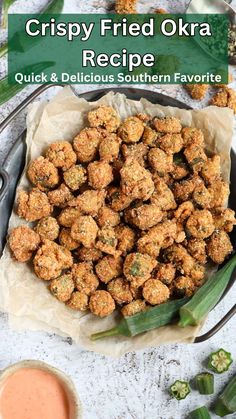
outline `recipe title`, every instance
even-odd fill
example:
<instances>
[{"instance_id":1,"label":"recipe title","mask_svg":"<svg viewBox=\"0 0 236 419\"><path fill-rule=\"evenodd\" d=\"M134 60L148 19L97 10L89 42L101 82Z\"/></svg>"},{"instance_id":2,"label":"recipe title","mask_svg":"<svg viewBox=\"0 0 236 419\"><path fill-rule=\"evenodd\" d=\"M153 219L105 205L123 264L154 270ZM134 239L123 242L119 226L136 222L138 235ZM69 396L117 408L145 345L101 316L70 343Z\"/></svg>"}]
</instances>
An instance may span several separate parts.
<instances>
[{"instance_id":1,"label":"recipe title","mask_svg":"<svg viewBox=\"0 0 236 419\"><path fill-rule=\"evenodd\" d=\"M152 17L141 23L132 21L124 17L118 22L114 21L114 18L100 18L99 33L100 38L98 42L103 42L104 37L129 37L136 38L141 36L145 38L152 38L159 34L163 35L168 38L175 36L184 37L194 37L198 35L201 37L212 37L211 25L206 22L187 22L182 18L167 18L157 23L156 19ZM25 28L26 34L31 37L56 37L65 38L69 43L78 40L84 43L90 40L96 26L95 22L57 22L56 18L52 18L47 22L43 22L39 19L34 17L26 21ZM95 49L82 49L82 67L98 67L102 68L110 66L115 68L120 66L125 67L131 72L142 65L145 67L153 67L158 59L158 55L148 52L142 54L135 52L128 52L127 48L122 48L122 52L111 53L103 52L96 54Z\"/></svg>"}]
</instances>

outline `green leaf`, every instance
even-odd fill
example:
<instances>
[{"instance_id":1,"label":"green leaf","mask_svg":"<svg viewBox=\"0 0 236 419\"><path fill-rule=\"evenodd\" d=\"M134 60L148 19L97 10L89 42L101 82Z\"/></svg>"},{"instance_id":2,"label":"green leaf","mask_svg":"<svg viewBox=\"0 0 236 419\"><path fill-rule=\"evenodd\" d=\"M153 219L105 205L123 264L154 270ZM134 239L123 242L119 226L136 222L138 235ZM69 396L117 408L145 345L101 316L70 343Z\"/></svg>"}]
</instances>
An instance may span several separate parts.
<instances>
[{"instance_id":1,"label":"green leaf","mask_svg":"<svg viewBox=\"0 0 236 419\"><path fill-rule=\"evenodd\" d=\"M7 28L7 24L8 10L12 4L13 4L15 0L3 0L2 13L2 28L6 29Z\"/></svg>"}]
</instances>

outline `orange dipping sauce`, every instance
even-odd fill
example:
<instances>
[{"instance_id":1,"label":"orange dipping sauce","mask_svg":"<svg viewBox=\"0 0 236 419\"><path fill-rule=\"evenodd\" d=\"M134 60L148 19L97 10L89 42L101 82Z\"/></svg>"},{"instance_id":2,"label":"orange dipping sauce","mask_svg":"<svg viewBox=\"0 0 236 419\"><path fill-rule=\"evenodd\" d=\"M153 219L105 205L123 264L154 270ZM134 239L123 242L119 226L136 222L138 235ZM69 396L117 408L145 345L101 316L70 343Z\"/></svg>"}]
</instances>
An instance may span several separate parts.
<instances>
[{"instance_id":1,"label":"orange dipping sauce","mask_svg":"<svg viewBox=\"0 0 236 419\"><path fill-rule=\"evenodd\" d=\"M0 419L70 419L70 400L68 400L68 395L62 383L56 375L39 368L21 368L10 375L5 379L0 389Z\"/></svg>"}]
</instances>

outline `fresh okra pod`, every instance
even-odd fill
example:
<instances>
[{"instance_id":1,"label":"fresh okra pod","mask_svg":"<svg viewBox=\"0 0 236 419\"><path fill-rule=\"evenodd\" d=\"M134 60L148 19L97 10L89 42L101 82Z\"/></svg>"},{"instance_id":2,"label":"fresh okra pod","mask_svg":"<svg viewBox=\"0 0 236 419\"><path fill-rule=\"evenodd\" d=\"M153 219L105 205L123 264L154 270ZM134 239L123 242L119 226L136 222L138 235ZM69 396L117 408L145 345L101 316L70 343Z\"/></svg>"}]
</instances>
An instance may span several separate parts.
<instances>
[{"instance_id":1,"label":"fresh okra pod","mask_svg":"<svg viewBox=\"0 0 236 419\"><path fill-rule=\"evenodd\" d=\"M190 413L189 417L192 419L211 419L211 417L208 410L205 406L201 406L203 407L198 408L191 412Z\"/></svg>"},{"instance_id":2,"label":"fresh okra pod","mask_svg":"<svg viewBox=\"0 0 236 419\"><path fill-rule=\"evenodd\" d=\"M227 415L229 415L236 412L236 376L234 376L230 381L225 388L223 392L218 399L214 407L214 411L218 416L223 417Z\"/></svg>"},{"instance_id":3,"label":"fresh okra pod","mask_svg":"<svg viewBox=\"0 0 236 419\"><path fill-rule=\"evenodd\" d=\"M204 394L206 395L213 394L214 392L214 378L213 374L206 372L205 372L198 374L195 378L195 383L196 387L200 394Z\"/></svg>"},{"instance_id":4,"label":"fresh okra pod","mask_svg":"<svg viewBox=\"0 0 236 419\"><path fill-rule=\"evenodd\" d=\"M227 352L223 349L222 348L217 351L218 352L213 352L209 357L208 364L208 368L213 370L214 372L218 373L222 373L228 370L233 361L232 356L231 358L231 353Z\"/></svg>"},{"instance_id":5,"label":"fresh okra pod","mask_svg":"<svg viewBox=\"0 0 236 419\"><path fill-rule=\"evenodd\" d=\"M178 400L181 400L186 398L187 396L191 391L190 387L188 382L179 380L176 380L170 387L170 394L175 398Z\"/></svg>"}]
</instances>

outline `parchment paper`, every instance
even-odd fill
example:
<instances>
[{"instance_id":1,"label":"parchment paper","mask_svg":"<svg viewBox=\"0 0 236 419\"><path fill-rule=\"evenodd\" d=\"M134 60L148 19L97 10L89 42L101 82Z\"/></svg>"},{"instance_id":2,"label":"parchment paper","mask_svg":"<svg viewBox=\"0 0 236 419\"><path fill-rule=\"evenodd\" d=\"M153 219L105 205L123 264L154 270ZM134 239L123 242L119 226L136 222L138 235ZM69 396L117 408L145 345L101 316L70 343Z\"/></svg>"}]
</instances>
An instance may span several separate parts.
<instances>
[{"instance_id":1,"label":"parchment paper","mask_svg":"<svg viewBox=\"0 0 236 419\"><path fill-rule=\"evenodd\" d=\"M104 319L100 319L88 313L78 313L68 308L53 297L47 289L47 284L36 277L30 265L15 262L11 257L7 245L0 262L0 309L9 314L9 324L13 329L43 330L49 332L54 332L62 336L70 336L77 344L86 349L117 357L127 352L168 343L187 342L192 342L199 331L200 327L189 327L182 329L175 326L166 326L132 338L118 337L109 338L96 342L91 342L89 338L91 333L115 326L117 314L112 315ZM230 150L233 133L233 114L231 110L214 107L191 111L151 104L148 100L143 99L139 102L128 100L124 95L109 93L97 102L89 103L83 99L77 98L67 86L50 103L34 103L30 106L27 118L27 162L39 156L49 144L57 140L71 140L86 124L86 115L89 110L101 104L108 104L116 108L123 119L138 112L145 112L154 116L172 115L179 117L183 125L197 127L203 130L209 152L221 154L222 171L224 179L228 181L230 172ZM24 223L13 212L10 219L10 229ZM30 186L24 172L18 187L26 189Z\"/></svg>"}]
</instances>

